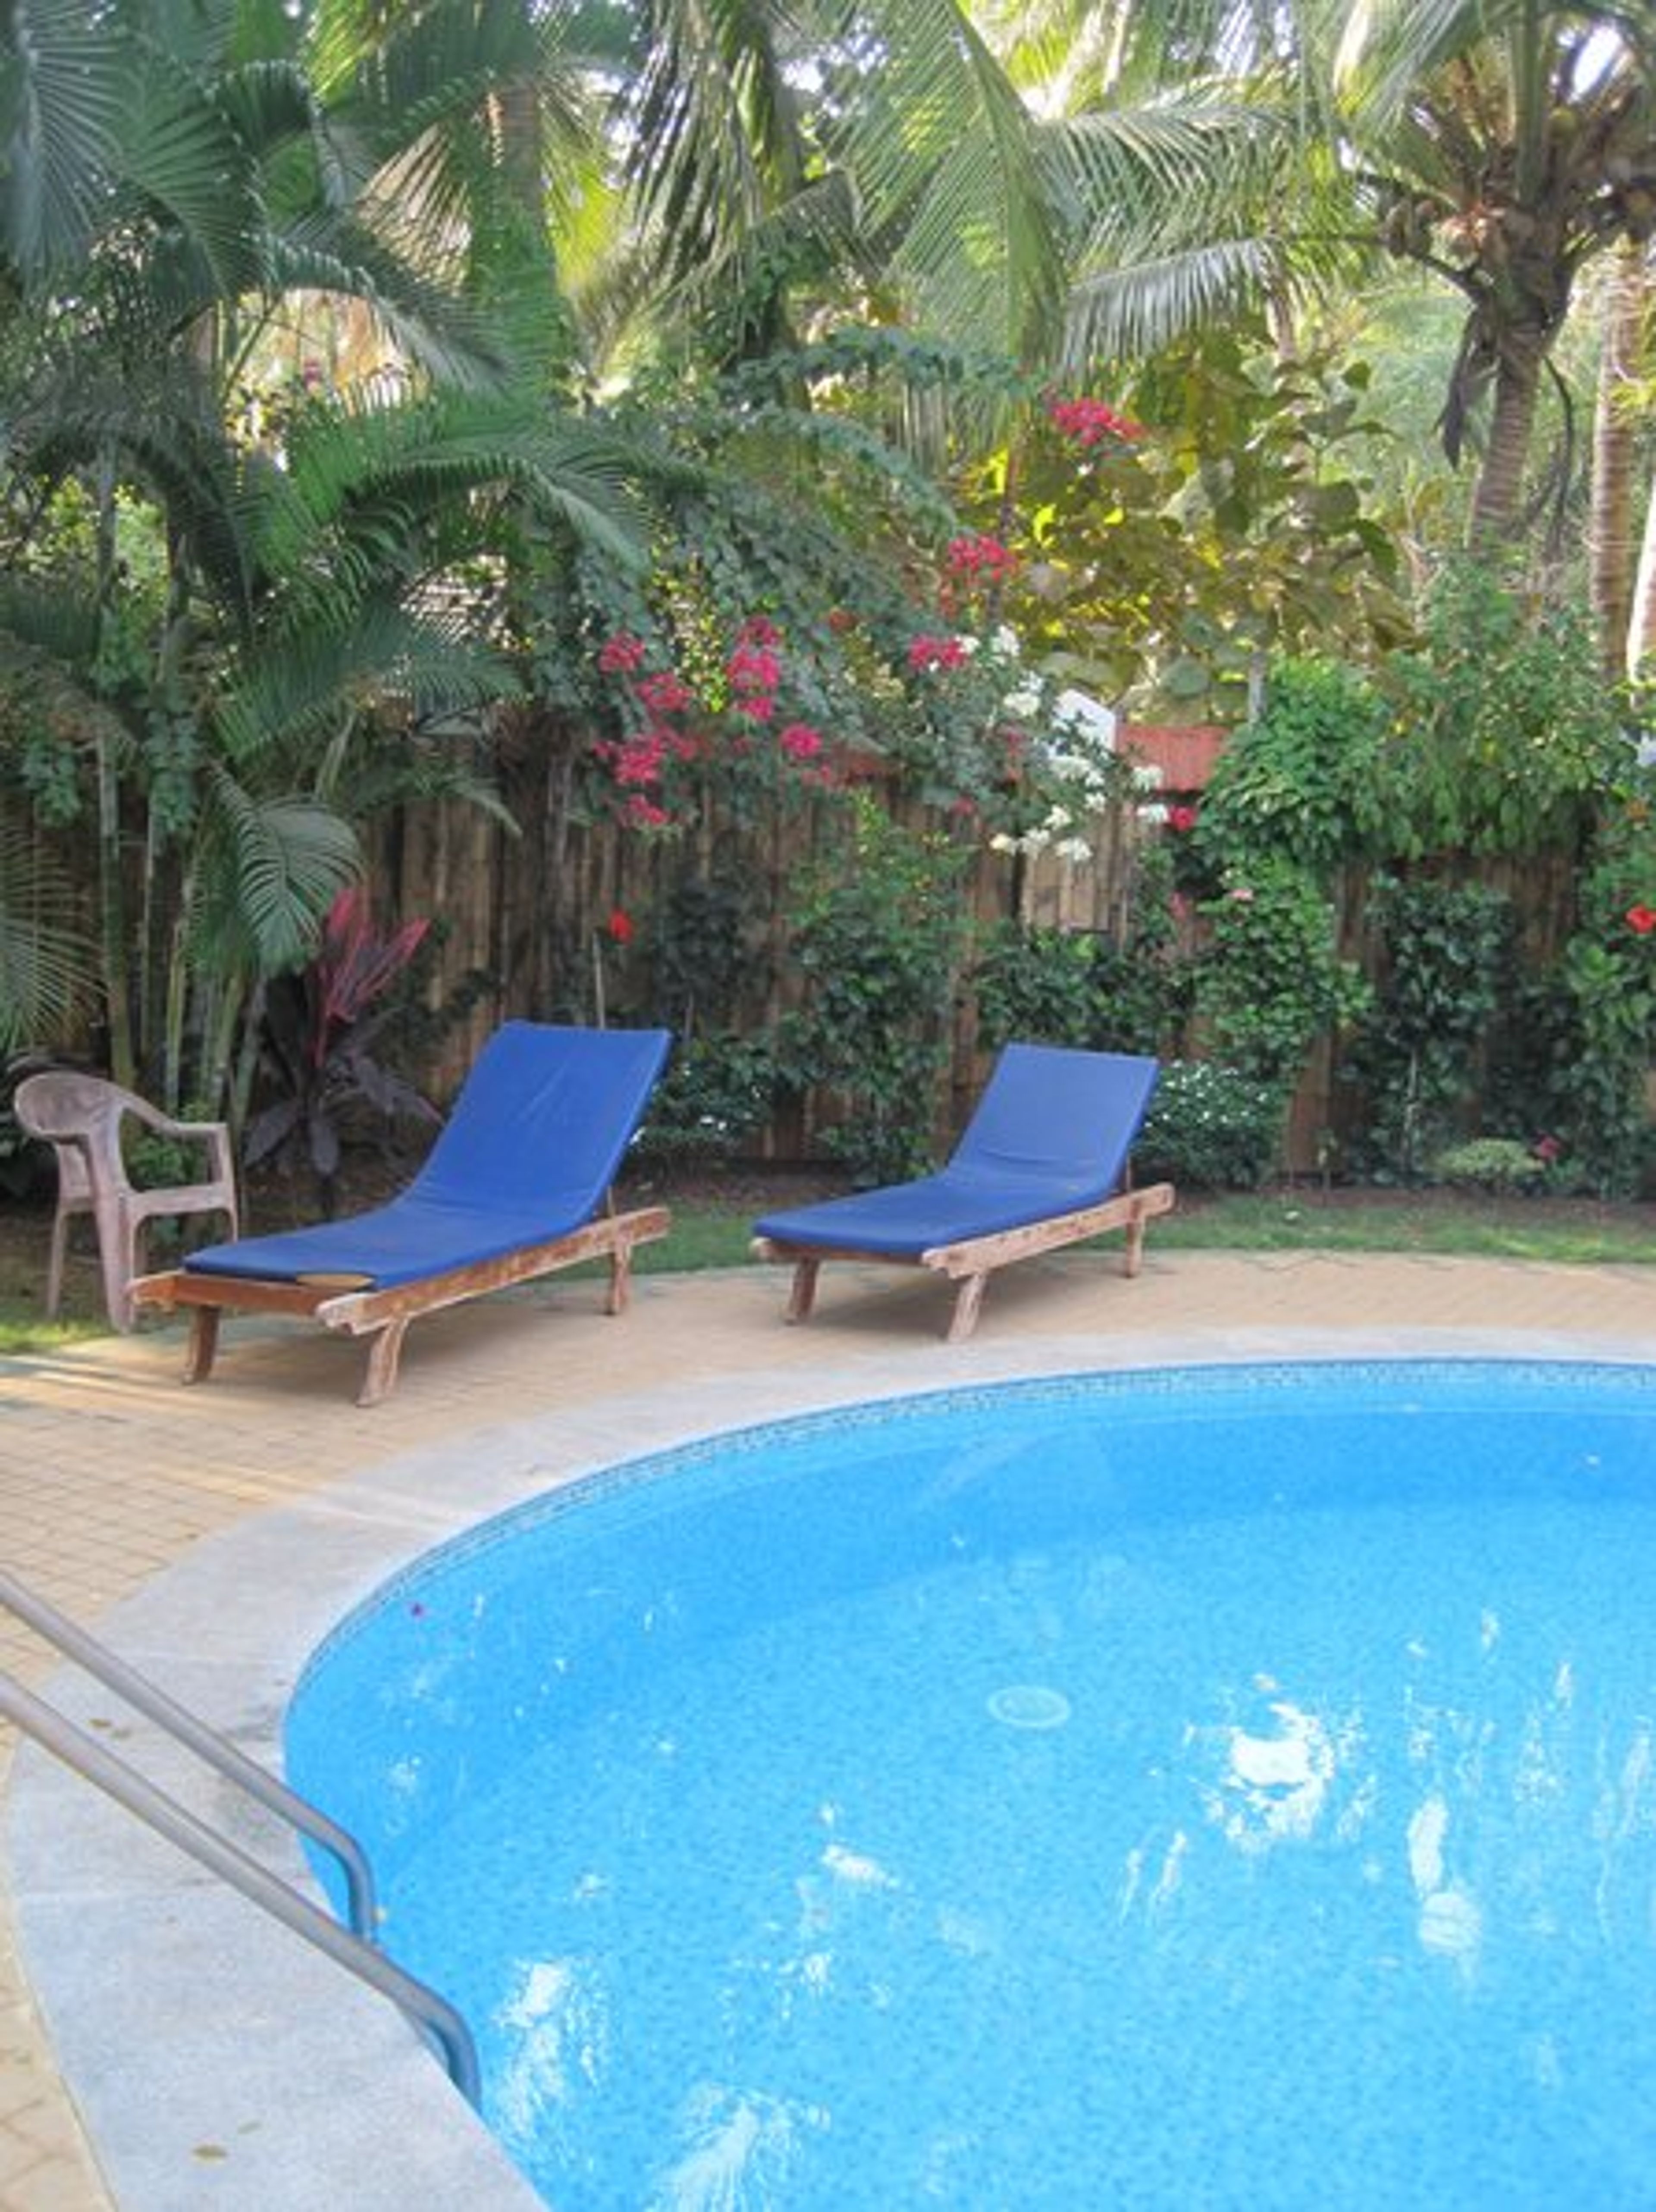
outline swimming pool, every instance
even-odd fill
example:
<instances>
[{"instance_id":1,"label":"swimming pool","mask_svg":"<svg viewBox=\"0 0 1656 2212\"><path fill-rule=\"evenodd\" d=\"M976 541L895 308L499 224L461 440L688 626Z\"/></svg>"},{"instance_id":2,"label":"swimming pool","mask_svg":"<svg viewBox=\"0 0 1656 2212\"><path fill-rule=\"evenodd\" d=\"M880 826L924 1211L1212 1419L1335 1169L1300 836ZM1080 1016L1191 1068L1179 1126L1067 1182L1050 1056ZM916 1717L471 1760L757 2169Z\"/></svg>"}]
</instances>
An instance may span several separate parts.
<instances>
[{"instance_id":1,"label":"swimming pool","mask_svg":"<svg viewBox=\"0 0 1656 2212\"><path fill-rule=\"evenodd\" d=\"M342 1626L310 1668L289 1717L289 1771L367 1842L387 1898L387 1947L465 2010L483 2047L490 2124L561 2212L592 2206L1648 2204L1656 2192L1656 1957L1655 1632L1646 1599L1656 1535L1656 1388L1641 1368L1508 1363L1338 1364L1077 1377L959 1392L783 1424L642 1462L535 1502L433 1555Z\"/></svg>"}]
</instances>

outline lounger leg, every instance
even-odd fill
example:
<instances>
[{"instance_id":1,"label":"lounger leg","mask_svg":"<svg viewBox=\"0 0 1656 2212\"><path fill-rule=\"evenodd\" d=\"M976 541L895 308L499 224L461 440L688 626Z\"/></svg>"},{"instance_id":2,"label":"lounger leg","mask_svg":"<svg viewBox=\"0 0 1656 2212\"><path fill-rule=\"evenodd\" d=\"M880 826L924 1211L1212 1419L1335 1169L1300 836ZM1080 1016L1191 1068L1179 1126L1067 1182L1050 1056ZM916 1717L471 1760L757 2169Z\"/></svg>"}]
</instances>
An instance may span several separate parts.
<instances>
[{"instance_id":1,"label":"lounger leg","mask_svg":"<svg viewBox=\"0 0 1656 2212\"><path fill-rule=\"evenodd\" d=\"M363 1382L355 1403L361 1407L373 1407L390 1394L397 1380L402 1346L409 1324L407 1318L392 1319L372 1336Z\"/></svg>"},{"instance_id":2,"label":"lounger leg","mask_svg":"<svg viewBox=\"0 0 1656 2212\"><path fill-rule=\"evenodd\" d=\"M1137 1277L1141 1269L1147 1224L1146 1217L1136 1210L1126 1222L1124 1253L1124 1273L1129 1279Z\"/></svg>"},{"instance_id":3,"label":"lounger leg","mask_svg":"<svg viewBox=\"0 0 1656 2212\"><path fill-rule=\"evenodd\" d=\"M796 1263L786 1319L791 1323L800 1323L808 1320L813 1310L821 1262L815 1259L804 1258Z\"/></svg>"},{"instance_id":4,"label":"lounger leg","mask_svg":"<svg viewBox=\"0 0 1656 2212\"><path fill-rule=\"evenodd\" d=\"M962 1278L960 1282L949 1323L945 1334L945 1340L951 1343L963 1341L974 1333L980 1314L987 1283L987 1273L980 1273Z\"/></svg>"},{"instance_id":5,"label":"lounger leg","mask_svg":"<svg viewBox=\"0 0 1656 2212\"><path fill-rule=\"evenodd\" d=\"M182 1380L186 1384L205 1382L211 1374L216 1353L221 1310L215 1306L197 1305L192 1309L191 1322L185 1351Z\"/></svg>"},{"instance_id":6,"label":"lounger leg","mask_svg":"<svg viewBox=\"0 0 1656 2212\"><path fill-rule=\"evenodd\" d=\"M631 1275L631 1243L624 1243L617 1245L611 1255L609 1288L605 1308L606 1314L611 1316L622 1316L628 1310L630 1299Z\"/></svg>"}]
</instances>

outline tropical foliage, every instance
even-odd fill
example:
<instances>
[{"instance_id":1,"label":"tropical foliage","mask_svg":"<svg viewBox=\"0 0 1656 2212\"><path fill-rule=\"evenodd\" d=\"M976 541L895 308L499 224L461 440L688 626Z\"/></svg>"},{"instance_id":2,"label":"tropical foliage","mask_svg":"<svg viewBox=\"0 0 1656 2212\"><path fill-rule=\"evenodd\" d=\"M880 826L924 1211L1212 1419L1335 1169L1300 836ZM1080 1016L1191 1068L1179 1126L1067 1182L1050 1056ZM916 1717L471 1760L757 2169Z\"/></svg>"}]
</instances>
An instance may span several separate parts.
<instances>
[{"instance_id":1,"label":"tropical foliage","mask_svg":"<svg viewBox=\"0 0 1656 2212\"><path fill-rule=\"evenodd\" d=\"M1614 918L1645 903L1616 831L1635 708L1604 683L1652 634L1656 400L1641 302L1656 227L1656 52L1640 10L1527 0L1303 0L1269 14L1226 0L1115 0L1103 8L907 0L597 12L526 0L30 0L0 16L0 1044L80 1044L162 1099L270 1108L273 1058L382 820L418 800L482 809L531 848L535 910L501 917L492 987L501 1004L652 1006L706 1043L681 1118L734 1125L763 1089L836 1085L884 1164L919 1157L956 989L976 994L992 1030L1040 1004L1074 1035L1155 1029L1125 971L1146 962L1239 1078L1282 1094L1310 1045L1369 1003L1330 918L1332 872L1362 859L1419 872L1562 850L1585 869L1544 1026L1577 1054L1558 1105L1628 1174L1647 977ZM1021 904L1036 861L1092 866L1094 823L1154 805L1109 735L1117 709L1246 726L1205 805L1134 878L1130 913L1083 958L1033 933ZM762 1069L736 1036L764 840L799 817L838 861L792 884L794 1021ZM1368 307L1404 281L1457 301L1459 349L1404 365L1447 395L1438 428L1465 484L1400 505L1427 441L1399 435L1402 341L1372 346ZM619 934L585 905L573 856L593 836L634 837L654 856L652 904ZM955 928L958 882L985 855L1000 870L1011 933L985 946Z\"/></svg>"}]
</instances>

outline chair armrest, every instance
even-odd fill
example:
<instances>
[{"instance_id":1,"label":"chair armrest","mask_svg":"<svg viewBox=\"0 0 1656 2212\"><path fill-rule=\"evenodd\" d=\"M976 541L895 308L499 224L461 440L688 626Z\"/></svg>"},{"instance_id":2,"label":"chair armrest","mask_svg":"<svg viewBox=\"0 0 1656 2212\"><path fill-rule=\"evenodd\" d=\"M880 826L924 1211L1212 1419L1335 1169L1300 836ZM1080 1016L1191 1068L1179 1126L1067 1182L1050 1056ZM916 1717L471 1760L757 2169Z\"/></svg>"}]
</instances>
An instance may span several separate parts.
<instances>
[{"instance_id":1,"label":"chair armrest","mask_svg":"<svg viewBox=\"0 0 1656 2212\"><path fill-rule=\"evenodd\" d=\"M234 1189L234 1164L228 1127L224 1121L186 1121L167 1115L142 1098L133 1096L126 1103L126 1110L135 1115L152 1133L161 1136L202 1143L208 1148L211 1177Z\"/></svg>"},{"instance_id":2,"label":"chair armrest","mask_svg":"<svg viewBox=\"0 0 1656 2212\"><path fill-rule=\"evenodd\" d=\"M169 1116L140 1097L132 1096L124 1102L126 1110L135 1115L153 1132L161 1135L209 1141L215 1135L227 1135L227 1125L221 1121L186 1121Z\"/></svg>"}]
</instances>

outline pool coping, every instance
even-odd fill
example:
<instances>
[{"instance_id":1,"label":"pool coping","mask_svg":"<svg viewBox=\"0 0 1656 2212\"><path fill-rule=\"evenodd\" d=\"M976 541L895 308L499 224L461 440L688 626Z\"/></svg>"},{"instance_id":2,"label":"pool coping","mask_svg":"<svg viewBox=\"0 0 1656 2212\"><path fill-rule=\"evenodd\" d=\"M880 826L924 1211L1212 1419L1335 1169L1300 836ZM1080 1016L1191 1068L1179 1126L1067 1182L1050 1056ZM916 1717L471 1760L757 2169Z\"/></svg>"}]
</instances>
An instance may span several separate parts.
<instances>
[{"instance_id":1,"label":"pool coping","mask_svg":"<svg viewBox=\"0 0 1656 2212\"><path fill-rule=\"evenodd\" d=\"M7 1795L11 1903L19 1943L59 2062L120 2212L193 2212L196 2206L310 2212L318 2202L349 2202L355 2212L405 2212L409 2203L467 2204L470 2212L525 2212L541 2204L401 2016L31 1746L18 1753ZM673 1383L493 1426L387 1461L209 1536L100 1623L101 1638L274 1770L282 1711L306 1661L342 1616L421 1553L553 1487L622 1462L795 1414L1028 1377L1301 1360L1565 1360L1651 1365L1649 1335L1453 1328L1363 1329L1210 1328L1101 1346L1095 1335L1036 1337L978 1349L968 1379L954 1352L904 1344L887 1357ZM84 1677L63 1674L46 1686L50 1698L313 1898L318 1894L291 1837Z\"/></svg>"}]
</instances>

